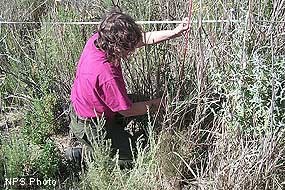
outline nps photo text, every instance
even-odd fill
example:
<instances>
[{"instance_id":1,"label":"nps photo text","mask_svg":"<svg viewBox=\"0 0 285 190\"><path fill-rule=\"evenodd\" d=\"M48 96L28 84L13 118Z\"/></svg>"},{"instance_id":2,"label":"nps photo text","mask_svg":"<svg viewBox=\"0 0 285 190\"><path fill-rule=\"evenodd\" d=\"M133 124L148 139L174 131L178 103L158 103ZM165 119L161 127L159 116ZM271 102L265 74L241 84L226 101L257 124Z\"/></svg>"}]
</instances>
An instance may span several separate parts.
<instances>
[{"instance_id":1,"label":"nps photo text","mask_svg":"<svg viewBox=\"0 0 285 190\"><path fill-rule=\"evenodd\" d=\"M56 186L56 180L50 178L46 179L42 179L30 177L31 178L5 178L5 184L4 182L5 187L14 186Z\"/></svg>"}]
</instances>

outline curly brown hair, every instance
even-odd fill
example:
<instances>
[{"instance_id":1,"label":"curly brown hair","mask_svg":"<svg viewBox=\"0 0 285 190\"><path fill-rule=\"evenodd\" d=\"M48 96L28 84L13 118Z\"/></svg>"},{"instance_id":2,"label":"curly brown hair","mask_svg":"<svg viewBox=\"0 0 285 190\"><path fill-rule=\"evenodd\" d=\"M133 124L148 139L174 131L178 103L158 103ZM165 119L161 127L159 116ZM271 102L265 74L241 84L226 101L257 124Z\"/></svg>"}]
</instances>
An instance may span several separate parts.
<instances>
[{"instance_id":1,"label":"curly brown hair","mask_svg":"<svg viewBox=\"0 0 285 190\"><path fill-rule=\"evenodd\" d=\"M142 31L140 25L136 24L133 18L128 15L121 12L117 10L112 10L104 18L99 26L98 31L99 37L94 43L96 47L104 51L109 62L113 63L117 63L122 59L126 58L128 53L134 51L137 45L142 39Z\"/></svg>"}]
</instances>

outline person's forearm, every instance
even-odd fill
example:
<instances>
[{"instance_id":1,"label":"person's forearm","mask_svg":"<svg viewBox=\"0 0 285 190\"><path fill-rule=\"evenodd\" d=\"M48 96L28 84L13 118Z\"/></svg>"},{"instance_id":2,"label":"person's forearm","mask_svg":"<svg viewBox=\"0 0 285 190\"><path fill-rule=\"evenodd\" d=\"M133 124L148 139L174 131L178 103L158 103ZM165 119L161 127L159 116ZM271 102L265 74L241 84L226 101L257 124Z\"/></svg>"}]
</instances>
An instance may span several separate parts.
<instances>
[{"instance_id":1,"label":"person's forearm","mask_svg":"<svg viewBox=\"0 0 285 190\"><path fill-rule=\"evenodd\" d=\"M158 43L166 40L171 39L177 36L177 32L176 34L175 30L164 30L160 31L156 31L143 33L143 45L148 45Z\"/></svg>"},{"instance_id":2,"label":"person's forearm","mask_svg":"<svg viewBox=\"0 0 285 190\"><path fill-rule=\"evenodd\" d=\"M159 106L160 99L155 99L153 100L141 102L137 102L133 103L131 108L127 110L121 111L119 113L126 117L128 117L142 115L146 114L147 112L148 106L150 110L151 107L155 107L156 110Z\"/></svg>"},{"instance_id":3,"label":"person's forearm","mask_svg":"<svg viewBox=\"0 0 285 190\"><path fill-rule=\"evenodd\" d=\"M190 21L188 17L187 17L182 20L182 22L177 27L172 30L165 30L149 32L144 32L142 33L143 37L141 41L137 44L137 48L141 47L145 45L155 44L170 39L180 36L186 31L189 29Z\"/></svg>"},{"instance_id":4,"label":"person's forearm","mask_svg":"<svg viewBox=\"0 0 285 190\"><path fill-rule=\"evenodd\" d=\"M127 117L132 116L143 115L147 113L147 107L150 107L151 106L151 102L149 101L145 102L139 102L133 103L131 108L128 110Z\"/></svg>"}]
</instances>

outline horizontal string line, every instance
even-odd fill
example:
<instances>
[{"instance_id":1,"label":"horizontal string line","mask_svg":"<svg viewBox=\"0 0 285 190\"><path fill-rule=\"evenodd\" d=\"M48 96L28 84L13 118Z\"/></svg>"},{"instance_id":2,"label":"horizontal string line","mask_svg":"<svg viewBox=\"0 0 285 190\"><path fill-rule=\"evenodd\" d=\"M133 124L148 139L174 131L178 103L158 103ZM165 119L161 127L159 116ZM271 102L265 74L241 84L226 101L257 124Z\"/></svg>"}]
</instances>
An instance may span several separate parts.
<instances>
[{"instance_id":1,"label":"horizontal string line","mask_svg":"<svg viewBox=\"0 0 285 190\"><path fill-rule=\"evenodd\" d=\"M20 21L0 21L0 24L42 24L61 25L97 25L101 23L102 22L79 22L81 21L75 22L40 22L26 21L28 22ZM136 21L136 23L141 24L173 24L186 23L188 22L178 21ZM237 20L202 20L202 23L240 23L244 22L245 24L245 21ZM273 21L259 20L261 21L256 21L258 22L277 23L285 23L285 21ZM193 23L198 23L198 21L196 20L194 21L190 21Z\"/></svg>"}]
</instances>

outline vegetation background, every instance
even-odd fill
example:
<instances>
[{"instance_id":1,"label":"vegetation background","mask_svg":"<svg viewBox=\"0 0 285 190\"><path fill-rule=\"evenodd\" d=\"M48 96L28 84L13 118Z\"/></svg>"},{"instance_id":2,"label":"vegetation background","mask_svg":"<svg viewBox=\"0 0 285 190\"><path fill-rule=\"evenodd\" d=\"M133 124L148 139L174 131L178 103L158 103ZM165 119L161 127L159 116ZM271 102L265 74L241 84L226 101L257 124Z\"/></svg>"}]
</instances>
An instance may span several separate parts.
<instances>
[{"instance_id":1,"label":"vegetation background","mask_svg":"<svg viewBox=\"0 0 285 190\"><path fill-rule=\"evenodd\" d=\"M0 5L0 21L35 21L39 24L0 24L0 127L1 131L0 146L0 187L6 189L31 188L57 189L182 189L285 189L284 147L285 137L285 0L227 0L213 1L193 0L193 13L188 48L184 37L140 49L128 60L123 63L125 79L130 93L143 94L151 98L163 95L169 100L164 114L149 116L147 122L134 124L147 130L149 137L149 145L144 148L138 142L139 154L134 169L121 171L116 164L116 160L108 158L108 147L98 146L94 154L96 159L87 163L88 172L83 172L64 159L62 153L70 139L68 135L68 118L69 96L76 65L85 42L96 29L95 25L84 25L52 24L46 22L98 21L107 10L115 6L119 7L137 20L180 20L188 15L189 0L139 0L135 1L127 0L116 1L110 0L64 0L60 2L51 0L1 0ZM19 185L5 186L5 179L17 177L33 177L41 179L51 178L57 180L57 186L24 187ZM142 25L145 31L173 29L175 24ZM207 20L239 20L236 22L203 23ZM186 47L188 53L182 54Z\"/></svg>"}]
</instances>

